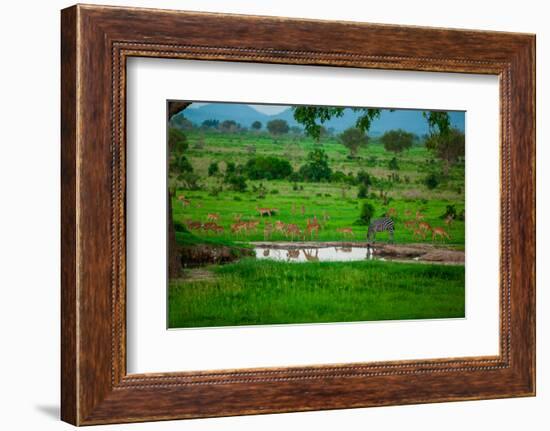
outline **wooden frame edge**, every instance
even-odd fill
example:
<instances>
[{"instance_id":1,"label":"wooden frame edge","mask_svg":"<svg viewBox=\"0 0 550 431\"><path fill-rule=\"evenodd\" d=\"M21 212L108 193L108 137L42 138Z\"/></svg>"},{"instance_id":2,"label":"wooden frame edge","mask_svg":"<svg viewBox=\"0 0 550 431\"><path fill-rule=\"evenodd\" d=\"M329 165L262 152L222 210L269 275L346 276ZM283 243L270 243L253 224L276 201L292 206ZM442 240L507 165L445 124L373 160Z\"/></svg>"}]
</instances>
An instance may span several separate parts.
<instances>
[{"instance_id":1,"label":"wooden frame edge","mask_svg":"<svg viewBox=\"0 0 550 431\"><path fill-rule=\"evenodd\" d=\"M489 398L512 396L531 396L535 394L535 282L534 243L535 216L534 79L535 36L530 35L347 23L267 17L194 13L127 8L86 6L77 5L62 11L62 95L62 185L62 328L62 371L61 416L64 421L77 425L266 413ZM124 168L124 131L115 129L108 136L99 129L93 133L85 126L90 118L101 118L115 124L119 115L124 116L123 107L124 93L117 94L116 88L125 88L124 75L117 77L123 81L108 87L95 88L84 80L92 70L107 77L122 69L127 55L167 56L175 59L182 46L165 40L123 40L120 19L141 20L152 12L178 20L217 19L242 28L243 22L293 26L302 33L302 27L342 26L388 32L449 32L457 37L504 38L510 45L507 56L492 63L479 61L475 67L464 66L464 71L486 73L507 69L509 90L513 93L507 115L520 112L523 105L528 104L528 114L510 121L510 130L504 132L513 141L513 163L529 170L528 175L518 176L510 169L510 183L525 190L524 196L515 196L511 206L527 210L533 216L523 222L520 234L525 241L511 241L510 265L517 265L527 281L518 281L509 273L510 283L524 288L511 292L510 313L520 317L521 328L512 328L510 322L505 322L515 340L522 334L524 340L521 348L506 349L510 362L498 358L457 358L454 369L444 364L452 359L404 362L397 365L406 371L415 370L430 378L444 368L451 377L475 362L481 367L478 371L471 371L473 382L485 361L496 364L493 372L485 366L485 372L504 376L508 392L481 390L473 395L466 392L452 396L398 396L378 400L370 398L364 380L384 377L365 372L364 367L351 364L280 369L282 380L257 378L263 373L273 373L274 369L260 370L233 370L193 373L150 374L126 376L125 366L124 285L124 258L115 257L124 247L124 208L119 204L124 198ZM259 47L257 61L248 55L254 48L230 46L210 49L199 44L189 44L186 49L188 58L291 63L308 64L303 55L279 48ZM301 402L273 403L268 407L241 399L229 406L210 406L209 399L213 374L223 374L225 380L216 380L217 400L240 396L254 388L259 397L275 400L296 390L297 385L278 383L300 381L300 392L306 390L318 397ZM396 55L386 61L378 60L381 68L420 70L446 70L446 61L403 62ZM110 224L94 233L107 236L111 242L110 257L100 256L92 263L83 260L107 242L90 237L93 230L89 224L92 216L109 218ZM365 66L370 60L352 52L353 62L346 62L344 54L337 50L313 57L309 64ZM170 414L155 415L144 407L144 400L153 396L166 403L189 403L191 408ZM88 204L94 184L100 184L100 195L111 196L110 204L93 208ZM94 42L92 53L101 55L105 64L91 66L89 51L79 49L82 43ZM92 267L101 269L97 283L88 270ZM92 330L88 327L96 312L98 325ZM510 223L522 222L517 215L508 214ZM98 177L92 175L87 163L98 169ZM104 94L106 88L113 92L108 101ZM517 76L530 77L519 83ZM315 381L307 377L313 374L319 375ZM106 175L108 181L99 180L99 175ZM90 100L98 104L91 107L86 105ZM90 297L92 285L97 297ZM97 144L93 154L88 147ZM169 47L163 55L161 46ZM414 376L411 372L397 376ZM85 109L94 110L90 116ZM113 311L114 320L107 312ZM340 397L349 401L339 402Z\"/></svg>"}]
</instances>

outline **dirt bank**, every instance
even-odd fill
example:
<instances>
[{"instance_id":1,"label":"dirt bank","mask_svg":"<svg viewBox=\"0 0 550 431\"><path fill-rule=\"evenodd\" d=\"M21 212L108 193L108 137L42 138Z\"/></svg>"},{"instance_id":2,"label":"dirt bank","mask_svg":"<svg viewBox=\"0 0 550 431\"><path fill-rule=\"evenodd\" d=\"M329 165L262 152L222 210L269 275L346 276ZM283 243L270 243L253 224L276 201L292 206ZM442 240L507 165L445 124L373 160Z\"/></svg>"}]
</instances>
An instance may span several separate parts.
<instances>
[{"instance_id":1,"label":"dirt bank","mask_svg":"<svg viewBox=\"0 0 550 431\"><path fill-rule=\"evenodd\" d=\"M207 264L214 264L229 263L246 256L255 256L253 249L242 247L233 247L217 245L203 244L198 245L182 246L180 247L182 259L182 263L184 267L204 265Z\"/></svg>"}]
</instances>

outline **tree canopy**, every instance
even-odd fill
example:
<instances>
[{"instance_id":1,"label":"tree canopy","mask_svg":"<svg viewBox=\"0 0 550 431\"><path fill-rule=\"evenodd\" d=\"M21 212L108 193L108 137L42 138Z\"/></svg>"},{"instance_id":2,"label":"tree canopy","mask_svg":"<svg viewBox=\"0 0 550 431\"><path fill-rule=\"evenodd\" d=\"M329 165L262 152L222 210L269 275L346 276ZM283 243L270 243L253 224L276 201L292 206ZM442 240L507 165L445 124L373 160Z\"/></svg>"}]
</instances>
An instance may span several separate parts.
<instances>
[{"instance_id":1,"label":"tree canopy","mask_svg":"<svg viewBox=\"0 0 550 431\"><path fill-rule=\"evenodd\" d=\"M289 129L289 125L288 124L285 120L281 119L276 119L269 121L267 124L267 128L270 133L274 135L280 135L288 133Z\"/></svg>"},{"instance_id":2,"label":"tree canopy","mask_svg":"<svg viewBox=\"0 0 550 431\"><path fill-rule=\"evenodd\" d=\"M256 120L251 124L251 128L255 130L260 130L262 128L262 124L261 122Z\"/></svg>"},{"instance_id":3,"label":"tree canopy","mask_svg":"<svg viewBox=\"0 0 550 431\"><path fill-rule=\"evenodd\" d=\"M205 128L217 128L219 125L219 120L213 119L207 119L209 120L204 120L202 123L202 127Z\"/></svg>"},{"instance_id":4,"label":"tree canopy","mask_svg":"<svg viewBox=\"0 0 550 431\"><path fill-rule=\"evenodd\" d=\"M381 138L381 141L383 144L386 151L390 151L396 153L400 153L411 148L414 140L414 134L405 131L401 129L387 131Z\"/></svg>"},{"instance_id":5,"label":"tree canopy","mask_svg":"<svg viewBox=\"0 0 550 431\"><path fill-rule=\"evenodd\" d=\"M330 181L332 172L329 166L329 162L328 155L321 149L315 149L308 154L307 163L300 168L299 173L303 180L313 182Z\"/></svg>"},{"instance_id":6,"label":"tree canopy","mask_svg":"<svg viewBox=\"0 0 550 431\"><path fill-rule=\"evenodd\" d=\"M225 132L234 132L239 130L240 126L236 121L232 120L224 120L219 126L220 130L224 131Z\"/></svg>"},{"instance_id":7,"label":"tree canopy","mask_svg":"<svg viewBox=\"0 0 550 431\"><path fill-rule=\"evenodd\" d=\"M317 140L321 139L322 125L333 117L337 118L343 116L346 108L340 107L305 106L294 106L293 111L295 120L304 126L305 133ZM365 133L369 130L373 120L379 117L381 113L381 109L363 108L350 108L355 112L360 113L356 121L355 127Z\"/></svg>"},{"instance_id":8,"label":"tree canopy","mask_svg":"<svg viewBox=\"0 0 550 431\"><path fill-rule=\"evenodd\" d=\"M169 143L169 153L180 153L188 148L188 144L186 136L182 131L175 127L170 127L169 130L168 145Z\"/></svg>"},{"instance_id":9,"label":"tree canopy","mask_svg":"<svg viewBox=\"0 0 550 431\"><path fill-rule=\"evenodd\" d=\"M349 128L339 135L339 140L349 151L351 157L355 157L360 147L368 145L368 137L360 128L352 127L354 128Z\"/></svg>"},{"instance_id":10,"label":"tree canopy","mask_svg":"<svg viewBox=\"0 0 550 431\"><path fill-rule=\"evenodd\" d=\"M288 177L292 172L292 168L288 160L279 158L272 156L258 156L248 160L244 168L244 170L249 179L255 180L262 179L272 180L273 179L282 179Z\"/></svg>"},{"instance_id":11,"label":"tree canopy","mask_svg":"<svg viewBox=\"0 0 550 431\"><path fill-rule=\"evenodd\" d=\"M443 162L443 174L448 175L450 167L452 166L465 156L465 136L463 132L455 128L450 128L447 133L443 133L439 132L431 134L426 141L426 147L433 152L436 157L440 158Z\"/></svg>"}]
</instances>

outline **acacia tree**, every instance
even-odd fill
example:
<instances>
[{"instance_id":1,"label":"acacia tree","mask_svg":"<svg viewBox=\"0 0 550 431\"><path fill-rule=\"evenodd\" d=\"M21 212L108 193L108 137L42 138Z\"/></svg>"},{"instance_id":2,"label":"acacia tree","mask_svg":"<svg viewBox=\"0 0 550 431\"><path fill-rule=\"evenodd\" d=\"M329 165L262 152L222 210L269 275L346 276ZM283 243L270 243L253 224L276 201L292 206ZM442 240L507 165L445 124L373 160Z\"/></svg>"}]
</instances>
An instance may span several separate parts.
<instances>
[{"instance_id":1,"label":"acacia tree","mask_svg":"<svg viewBox=\"0 0 550 431\"><path fill-rule=\"evenodd\" d=\"M447 133L434 133L429 136L426 141L426 147L434 153L434 155L443 161L443 174L447 176L451 167L464 157L465 153L465 136L463 132L455 128L450 128Z\"/></svg>"},{"instance_id":2,"label":"acacia tree","mask_svg":"<svg viewBox=\"0 0 550 431\"><path fill-rule=\"evenodd\" d=\"M348 149L350 153L350 157L355 158L360 147L368 145L368 137L362 130L358 128L353 127L347 129L341 134L339 136L339 141Z\"/></svg>"},{"instance_id":3,"label":"acacia tree","mask_svg":"<svg viewBox=\"0 0 550 431\"><path fill-rule=\"evenodd\" d=\"M402 152L411 148L413 143L414 138L414 134L405 131L401 129L392 130L385 132L381 138L381 142L382 142L386 151L390 151L398 154Z\"/></svg>"},{"instance_id":4,"label":"acacia tree","mask_svg":"<svg viewBox=\"0 0 550 431\"><path fill-rule=\"evenodd\" d=\"M424 111L423 116L427 120L430 132L427 141L427 146L432 149L435 155L444 161L444 171L448 172L450 165L457 161L464 153L464 135L462 132L462 144L459 136L456 134L457 130L452 131L451 123L449 114L444 111ZM336 107L296 106L293 108L295 120L304 126L306 134L317 140L320 138L322 124L334 117L342 117L346 108ZM381 109L365 108L351 108L354 112L359 113L356 122L356 128L361 130L364 133L368 133L373 120L380 117Z\"/></svg>"},{"instance_id":5,"label":"acacia tree","mask_svg":"<svg viewBox=\"0 0 550 431\"><path fill-rule=\"evenodd\" d=\"M220 130L224 132L228 132L233 133L239 130L240 126L236 121L232 120L224 120L219 126Z\"/></svg>"},{"instance_id":6,"label":"acacia tree","mask_svg":"<svg viewBox=\"0 0 550 431\"><path fill-rule=\"evenodd\" d=\"M430 111L429 113L425 112L423 114L427 120L429 128L429 134L425 144L428 149L432 151L434 155L443 161L443 173L446 177L449 173L450 167L464 157L465 153L465 137L463 132L457 129L452 127L449 114L444 111Z\"/></svg>"},{"instance_id":7,"label":"acacia tree","mask_svg":"<svg viewBox=\"0 0 550 431\"><path fill-rule=\"evenodd\" d=\"M276 136L277 136L288 133L289 129L289 125L288 124L285 120L281 119L276 119L269 121L267 124L267 128L270 133Z\"/></svg>"}]
</instances>

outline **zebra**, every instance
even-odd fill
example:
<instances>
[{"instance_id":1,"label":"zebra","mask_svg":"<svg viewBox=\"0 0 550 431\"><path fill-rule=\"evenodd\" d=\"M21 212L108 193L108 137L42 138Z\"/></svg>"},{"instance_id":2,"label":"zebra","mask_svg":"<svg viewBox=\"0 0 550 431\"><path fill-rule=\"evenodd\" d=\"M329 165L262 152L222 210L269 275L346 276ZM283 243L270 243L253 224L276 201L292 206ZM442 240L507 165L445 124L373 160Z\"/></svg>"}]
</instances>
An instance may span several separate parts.
<instances>
[{"instance_id":1,"label":"zebra","mask_svg":"<svg viewBox=\"0 0 550 431\"><path fill-rule=\"evenodd\" d=\"M394 240L394 221L388 217L383 217L385 218L376 219L371 222L368 229L367 237L367 241L371 242L375 242L377 232L388 231L389 235L389 240L392 244Z\"/></svg>"}]
</instances>

